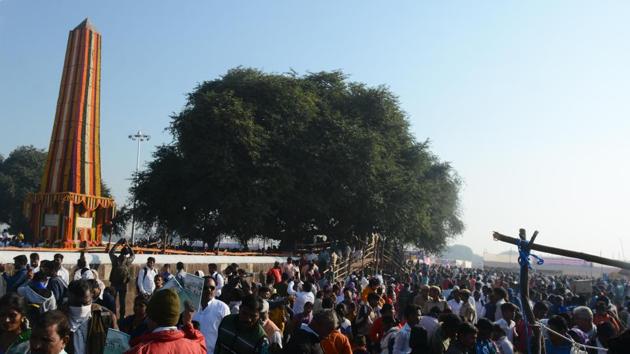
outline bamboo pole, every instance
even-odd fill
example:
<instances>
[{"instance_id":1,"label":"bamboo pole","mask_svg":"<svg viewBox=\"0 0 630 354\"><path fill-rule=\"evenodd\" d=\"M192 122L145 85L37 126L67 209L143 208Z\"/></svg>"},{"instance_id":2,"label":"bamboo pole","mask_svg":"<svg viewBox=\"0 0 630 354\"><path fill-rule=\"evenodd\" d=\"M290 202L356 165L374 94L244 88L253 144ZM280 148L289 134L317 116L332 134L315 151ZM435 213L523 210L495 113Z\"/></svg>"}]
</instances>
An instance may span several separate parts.
<instances>
[{"instance_id":1,"label":"bamboo pole","mask_svg":"<svg viewBox=\"0 0 630 354\"><path fill-rule=\"evenodd\" d=\"M630 270L630 263L606 258L589 254L562 249L538 244L532 244L530 249L551 254L580 259L586 261L606 265L623 269ZM504 235L494 231L493 236L495 240L515 245L519 244L520 240L516 238Z\"/></svg>"}]
</instances>

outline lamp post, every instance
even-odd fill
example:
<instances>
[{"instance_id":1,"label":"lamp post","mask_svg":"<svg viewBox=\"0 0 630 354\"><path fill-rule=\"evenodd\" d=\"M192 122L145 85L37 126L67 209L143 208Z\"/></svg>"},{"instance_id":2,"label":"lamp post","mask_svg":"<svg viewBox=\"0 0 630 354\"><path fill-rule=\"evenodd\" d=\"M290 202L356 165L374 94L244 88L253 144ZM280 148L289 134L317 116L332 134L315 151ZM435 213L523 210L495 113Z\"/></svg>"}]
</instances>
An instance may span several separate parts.
<instances>
[{"instance_id":1,"label":"lamp post","mask_svg":"<svg viewBox=\"0 0 630 354\"><path fill-rule=\"evenodd\" d=\"M135 177L137 177L139 170L139 162L140 150L141 142L150 140L150 136L142 133L140 130L136 133L128 136L130 140L137 141L137 153L136 164ZM134 246L135 224L136 200L134 195L132 214L131 238L131 245Z\"/></svg>"}]
</instances>

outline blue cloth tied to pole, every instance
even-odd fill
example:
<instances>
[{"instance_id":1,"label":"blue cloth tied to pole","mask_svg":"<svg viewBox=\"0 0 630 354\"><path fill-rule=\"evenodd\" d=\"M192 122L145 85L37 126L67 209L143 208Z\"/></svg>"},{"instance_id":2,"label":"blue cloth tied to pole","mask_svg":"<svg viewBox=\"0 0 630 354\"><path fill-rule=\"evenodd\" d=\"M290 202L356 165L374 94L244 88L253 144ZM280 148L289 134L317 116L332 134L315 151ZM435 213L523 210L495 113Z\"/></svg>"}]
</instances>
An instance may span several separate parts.
<instances>
[{"instance_id":1,"label":"blue cloth tied to pole","mask_svg":"<svg viewBox=\"0 0 630 354\"><path fill-rule=\"evenodd\" d=\"M540 257L536 255L530 253L529 248L524 246L529 245L529 241L519 240L518 244L518 248L519 254L518 261L521 266L526 266L530 269L532 269L531 263L530 261L530 257L536 259L536 265L540 265L544 264L544 260Z\"/></svg>"},{"instance_id":2,"label":"blue cloth tied to pole","mask_svg":"<svg viewBox=\"0 0 630 354\"><path fill-rule=\"evenodd\" d=\"M521 268L521 272L523 272L523 268L526 267L529 269L532 269L530 258L531 257L535 259L538 266L544 264L544 260L540 257L536 255L530 254L530 248L528 247L529 241L525 240L518 240L518 246L519 256L518 261ZM530 354L531 352L531 340L529 334L529 326L525 326L525 338L527 349L527 353ZM526 323L528 322L527 315L523 308L523 304L521 304L521 312L523 315Z\"/></svg>"}]
</instances>

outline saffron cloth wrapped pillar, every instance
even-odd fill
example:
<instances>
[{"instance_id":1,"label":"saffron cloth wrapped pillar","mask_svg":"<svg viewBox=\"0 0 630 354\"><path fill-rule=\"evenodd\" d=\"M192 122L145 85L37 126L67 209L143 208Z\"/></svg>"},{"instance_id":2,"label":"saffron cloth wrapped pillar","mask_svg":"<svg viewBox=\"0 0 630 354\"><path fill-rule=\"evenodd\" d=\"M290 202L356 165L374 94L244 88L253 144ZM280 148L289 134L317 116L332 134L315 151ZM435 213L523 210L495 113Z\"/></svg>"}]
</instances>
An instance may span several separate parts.
<instances>
[{"instance_id":1,"label":"saffron cloth wrapped pillar","mask_svg":"<svg viewBox=\"0 0 630 354\"><path fill-rule=\"evenodd\" d=\"M77 248L84 242L88 246L101 245L103 225L109 225L114 215L115 205L113 199L102 196L101 183L100 142L100 89L101 67L101 36L87 18L69 33L66 52L53 129L50 142L47 161L39 192L28 196L24 204L24 212L31 219L32 239L35 244L42 243L52 247Z\"/></svg>"}]
</instances>

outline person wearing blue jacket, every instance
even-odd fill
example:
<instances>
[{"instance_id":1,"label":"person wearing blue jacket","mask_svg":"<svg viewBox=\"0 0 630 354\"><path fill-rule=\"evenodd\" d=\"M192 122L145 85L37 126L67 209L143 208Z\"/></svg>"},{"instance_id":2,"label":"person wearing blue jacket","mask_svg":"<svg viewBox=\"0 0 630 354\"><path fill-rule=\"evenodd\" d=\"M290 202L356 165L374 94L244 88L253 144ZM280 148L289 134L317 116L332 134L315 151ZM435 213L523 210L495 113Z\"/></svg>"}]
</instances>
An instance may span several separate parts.
<instances>
[{"instance_id":1,"label":"person wearing blue jacket","mask_svg":"<svg viewBox=\"0 0 630 354\"><path fill-rule=\"evenodd\" d=\"M28 260L25 255L21 255L14 257L14 271L12 276L10 276L6 273L1 274L6 282L6 293L17 292L17 289L28 281L27 272L27 268Z\"/></svg>"}]
</instances>

